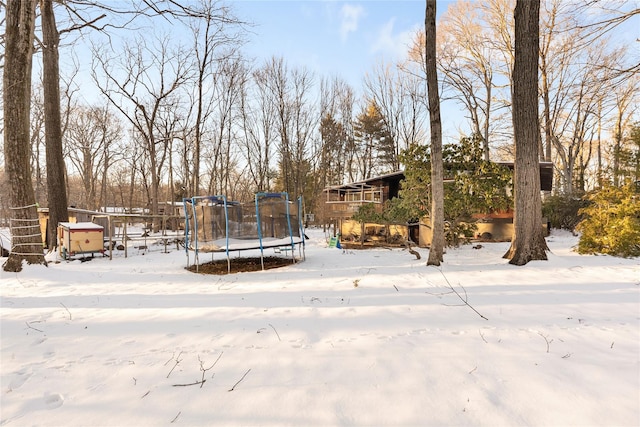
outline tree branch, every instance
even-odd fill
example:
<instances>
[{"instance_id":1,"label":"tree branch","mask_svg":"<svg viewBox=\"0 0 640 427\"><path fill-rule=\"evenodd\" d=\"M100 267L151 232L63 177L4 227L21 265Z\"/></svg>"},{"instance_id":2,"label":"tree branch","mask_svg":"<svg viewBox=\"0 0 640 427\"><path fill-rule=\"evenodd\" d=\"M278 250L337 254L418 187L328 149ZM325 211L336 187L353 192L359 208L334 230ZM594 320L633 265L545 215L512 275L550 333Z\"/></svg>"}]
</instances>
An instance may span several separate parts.
<instances>
[{"instance_id":1,"label":"tree branch","mask_svg":"<svg viewBox=\"0 0 640 427\"><path fill-rule=\"evenodd\" d=\"M97 21L98 21L106 17L106 14L103 14L98 17L90 21L81 23L81 24L72 25L71 27L65 29L59 30L59 34L62 35L62 34L82 29L87 27L92 28L98 30L102 30L94 25Z\"/></svg>"},{"instance_id":2,"label":"tree branch","mask_svg":"<svg viewBox=\"0 0 640 427\"><path fill-rule=\"evenodd\" d=\"M229 392L234 391L235 387L241 382L242 382L247 375L251 370L251 368L245 372L245 373L232 387L232 388L228 390Z\"/></svg>"},{"instance_id":3,"label":"tree branch","mask_svg":"<svg viewBox=\"0 0 640 427\"><path fill-rule=\"evenodd\" d=\"M442 269L439 269L440 272L447 284L447 285L451 290L462 302L462 303L468 307L485 320L489 319L483 315L479 312L471 305L468 302L468 298L466 290L462 285L458 284L462 289L464 293L464 297L457 291L454 288L451 284L448 279L443 272Z\"/></svg>"}]
</instances>

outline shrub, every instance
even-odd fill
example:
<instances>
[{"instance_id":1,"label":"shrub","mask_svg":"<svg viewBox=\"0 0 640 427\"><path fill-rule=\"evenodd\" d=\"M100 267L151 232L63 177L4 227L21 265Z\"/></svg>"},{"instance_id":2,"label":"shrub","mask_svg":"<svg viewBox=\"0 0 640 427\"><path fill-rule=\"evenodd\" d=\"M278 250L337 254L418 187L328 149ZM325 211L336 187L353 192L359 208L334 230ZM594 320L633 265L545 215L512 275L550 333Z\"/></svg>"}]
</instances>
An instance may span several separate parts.
<instances>
[{"instance_id":1,"label":"shrub","mask_svg":"<svg viewBox=\"0 0 640 427\"><path fill-rule=\"evenodd\" d=\"M448 247L458 247L462 244L468 244L475 235L477 230L477 226L470 218L469 222L445 222L445 242Z\"/></svg>"},{"instance_id":2,"label":"shrub","mask_svg":"<svg viewBox=\"0 0 640 427\"><path fill-rule=\"evenodd\" d=\"M578 246L578 253L599 253L622 257L633 257L640 256L640 203L639 196L634 193L631 184L621 188L607 187L593 193L586 197L592 204L580 210L580 214L584 215L584 219L578 224L577 229L582 232Z\"/></svg>"},{"instance_id":3,"label":"shrub","mask_svg":"<svg viewBox=\"0 0 640 427\"><path fill-rule=\"evenodd\" d=\"M512 193L512 172L505 166L484 160L480 137L475 136L470 138L463 137L458 144L448 144L443 147L444 187L444 203L445 239L447 246L458 246L462 243L467 243L474 235L477 228L472 217L473 213L489 213L494 211L505 210L513 206ZM400 203L409 218L421 218L430 214L431 204L430 196L431 170L429 146L416 144L403 151L400 156L400 160L405 166L405 176L400 193Z\"/></svg>"},{"instance_id":4,"label":"shrub","mask_svg":"<svg viewBox=\"0 0 640 427\"><path fill-rule=\"evenodd\" d=\"M562 195L554 195L544 200L542 208L543 214L549 222L552 228L569 230L573 231L576 227L584 218L580 211L588 206L589 202L585 199Z\"/></svg>"}]
</instances>

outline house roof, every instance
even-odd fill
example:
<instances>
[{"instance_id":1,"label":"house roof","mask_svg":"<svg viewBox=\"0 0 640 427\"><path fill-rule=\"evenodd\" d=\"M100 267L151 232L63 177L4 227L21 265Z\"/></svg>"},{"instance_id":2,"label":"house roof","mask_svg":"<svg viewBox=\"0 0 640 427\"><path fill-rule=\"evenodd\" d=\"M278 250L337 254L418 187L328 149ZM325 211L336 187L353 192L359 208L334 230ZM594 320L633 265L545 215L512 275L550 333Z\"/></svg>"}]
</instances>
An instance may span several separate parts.
<instances>
[{"instance_id":1,"label":"house roof","mask_svg":"<svg viewBox=\"0 0 640 427\"><path fill-rule=\"evenodd\" d=\"M373 187L375 183L380 181L385 182L400 181L404 179L404 169L396 171L362 180L344 184L326 187L324 191L345 191L353 189L353 190ZM553 184L553 163L549 162L539 162L540 172L540 182L542 191L551 191ZM514 166L514 162L495 162L501 165L506 166L513 170Z\"/></svg>"},{"instance_id":2,"label":"house roof","mask_svg":"<svg viewBox=\"0 0 640 427\"><path fill-rule=\"evenodd\" d=\"M360 189L374 186L373 184L379 181L387 182L392 181L400 181L404 179L404 173L403 169L398 171L392 172L385 174L369 178L364 180L347 183L341 185L329 186L325 188L325 191L338 190Z\"/></svg>"},{"instance_id":3,"label":"house roof","mask_svg":"<svg viewBox=\"0 0 640 427\"><path fill-rule=\"evenodd\" d=\"M553 162L539 162L541 191L551 191L553 186ZM514 168L514 162L497 162L495 163L509 167L513 172Z\"/></svg>"}]
</instances>

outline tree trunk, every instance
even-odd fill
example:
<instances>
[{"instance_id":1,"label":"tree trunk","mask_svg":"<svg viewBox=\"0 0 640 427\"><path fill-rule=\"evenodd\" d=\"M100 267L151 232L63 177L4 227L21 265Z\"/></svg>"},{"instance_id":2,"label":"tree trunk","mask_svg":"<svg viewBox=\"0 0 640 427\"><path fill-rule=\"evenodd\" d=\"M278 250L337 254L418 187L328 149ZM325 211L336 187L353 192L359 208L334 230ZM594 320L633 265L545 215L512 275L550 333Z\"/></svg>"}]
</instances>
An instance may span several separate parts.
<instances>
[{"instance_id":1,"label":"tree trunk","mask_svg":"<svg viewBox=\"0 0 640 427\"><path fill-rule=\"evenodd\" d=\"M5 168L10 186L9 194L11 210L12 240L12 251L3 266L4 271L13 272L21 271L23 262L46 265L42 249L42 239L39 226L34 192L31 179L30 156L30 118L31 78L35 14L35 3L30 1L16 1L6 2L5 43L5 59L3 81L4 123L4 144Z\"/></svg>"},{"instance_id":2,"label":"tree trunk","mask_svg":"<svg viewBox=\"0 0 640 427\"><path fill-rule=\"evenodd\" d=\"M208 39L205 37L205 44L204 59L198 63L197 98L196 118L195 129L194 146L192 170L192 187L190 187L191 193L189 196L196 196L200 195L200 174L201 150L201 138L203 122L203 107L204 95L205 73L205 68L208 63Z\"/></svg>"},{"instance_id":3,"label":"tree trunk","mask_svg":"<svg viewBox=\"0 0 640 427\"><path fill-rule=\"evenodd\" d=\"M542 95L544 106L543 114L545 137L545 144L544 148L540 143L540 159L550 163L551 159L551 151L553 136L553 130L551 120L551 112L549 88L546 62L546 58L544 57L540 59L543 61L542 72Z\"/></svg>"},{"instance_id":4,"label":"tree trunk","mask_svg":"<svg viewBox=\"0 0 640 427\"><path fill-rule=\"evenodd\" d=\"M57 246L57 237L56 233L58 222L68 222L68 205L65 178L65 166L62 145L62 135L59 84L59 61L58 52L59 36L56 26L52 0L41 0L40 4L43 36L43 77L46 157L49 218L48 222L47 245L50 251Z\"/></svg>"},{"instance_id":5,"label":"tree trunk","mask_svg":"<svg viewBox=\"0 0 640 427\"><path fill-rule=\"evenodd\" d=\"M598 117L597 140L597 187L598 189L602 188L603 184L603 170L601 137L602 131L602 101L598 101Z\"/></svg>"},{"instance_id":6,"label":"tree trunk","mask_svg":"<svg viewBox=\"0 0 640 427\"><path fill-rule=\"evenodd\" d=\"M430 119L431 145L431 181L432 207L430 217L433 235L428 258L427 265L439 265L443 261L444 243L444 203L443 170L442 135L436 61L436 0L426 0L425 24L426 72L428 96L428 106Z\"/></svg>"},{"instance_id":7,"label":"tree trunk","mask_svg":"<svg viewBox=\"0 0 640 427\"><path fill-rule=\"evenodd\" d=\"M620 159L622 151L622 136L623 128L622 124L623 120L623 112L620 110L616 120L613 138L614 142L613 147L613 163L612 170L613 186L617 188L620 184Z\"/></svg>"},{"instance_id":8,"label":"tree trunk","mask_svg":"<svg viewBox=\"0 0 640 427\"><path fill-rule=\"evenodd\" d=\"M524 265L533 260L546 260L547 247L543 232L540 188L539 149L540 131L538 117L538 68L539 46L539 16L540 0L517 0L515 8L515 57L513 73L513 88L512 92L513 104L513 123L515 140L514 191L515 200L514 233L510 249L503 257L510 259L509 264Z\"/></svg>"},{"instance_id":9,"label":"tree trunk","mask_svg":"<svg viewBox=\"0 0 640 427\"><path fill-rule=\"evenodd\" d=\"M485 79L487 93L485 102L487 111L485 121L484 120L483 139L482 143L483 145L483 159L488 162L490 161L490 149L489 145L490 129L490 117L492 97L492 84L490 79Z\"/></svg>"}]
</instances>

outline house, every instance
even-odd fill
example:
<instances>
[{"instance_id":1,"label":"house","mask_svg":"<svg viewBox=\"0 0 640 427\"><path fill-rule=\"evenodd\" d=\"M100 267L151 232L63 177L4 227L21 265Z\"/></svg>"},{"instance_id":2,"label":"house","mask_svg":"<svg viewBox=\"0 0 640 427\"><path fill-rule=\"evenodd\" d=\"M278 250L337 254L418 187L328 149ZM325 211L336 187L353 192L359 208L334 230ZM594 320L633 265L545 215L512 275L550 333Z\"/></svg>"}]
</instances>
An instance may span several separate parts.
<instances>
[{"instance_id":1,"label":"house","mask_svg":"<svg viewBox=\"0 0 640 427\"><path fill-rule=\"evenodd\" d=\"M382 212L384 202L398 196L404 176L404 170L386 174L355 182L324 188L325 198L323 209L323 215L326 223L333 223L335 232L340 234L341 242L359 241L363 231L365 237L364 241L373 243L386 240L391 236L399 239L409 239L424 247L429 246L431 239L431 230L428 218L424 218L415 224L361 224L351 219L362 205L372 203L378 212ZM510 241L513 234L513 211L507 211L488 214L477 214L478 237L489 240ZM540 182L542 191L551 191L553 180L553 164L548 162L540 163ZM513 169L513 163L498 163Z\"/></svg>"},{"instance_id":2,"label":"house","mask_svg":"<svg viewBox=\"0 0 640 427\"><path fill-rule=\"evenodd\" d=\"M337 186L331 186L324 189L325 197L325 216L331 220L337 220L348 219L357 212L360 206L367 203L373 203L381 213L383 203L388 200L399 196L400 184L404 177L404 171L397 171L392 173L371 178L364 180Z\"/></svg>"},{"instance_id":3,"label":"house","mask_svg":"<svg viewBox=\"0 0 640 427\"><path fill-rule=\"evenodd\" d=\"M389 236L396 236L404 240L410 237L410 227L406 224L392 224L388 225L370 223L362 224L350 218L359 210L360 206L371 203L377 212L382 212L385 201L398 197L401 183L404 178L404 171L396 171L394 172L347 184L328 187L324 189L325 197L323 212L325 220L333 224L335 232L340 234L340 238L342 243L360 241L360 236L364 233L366 242L386 241Z\"/></svg>"}]
</instances>

